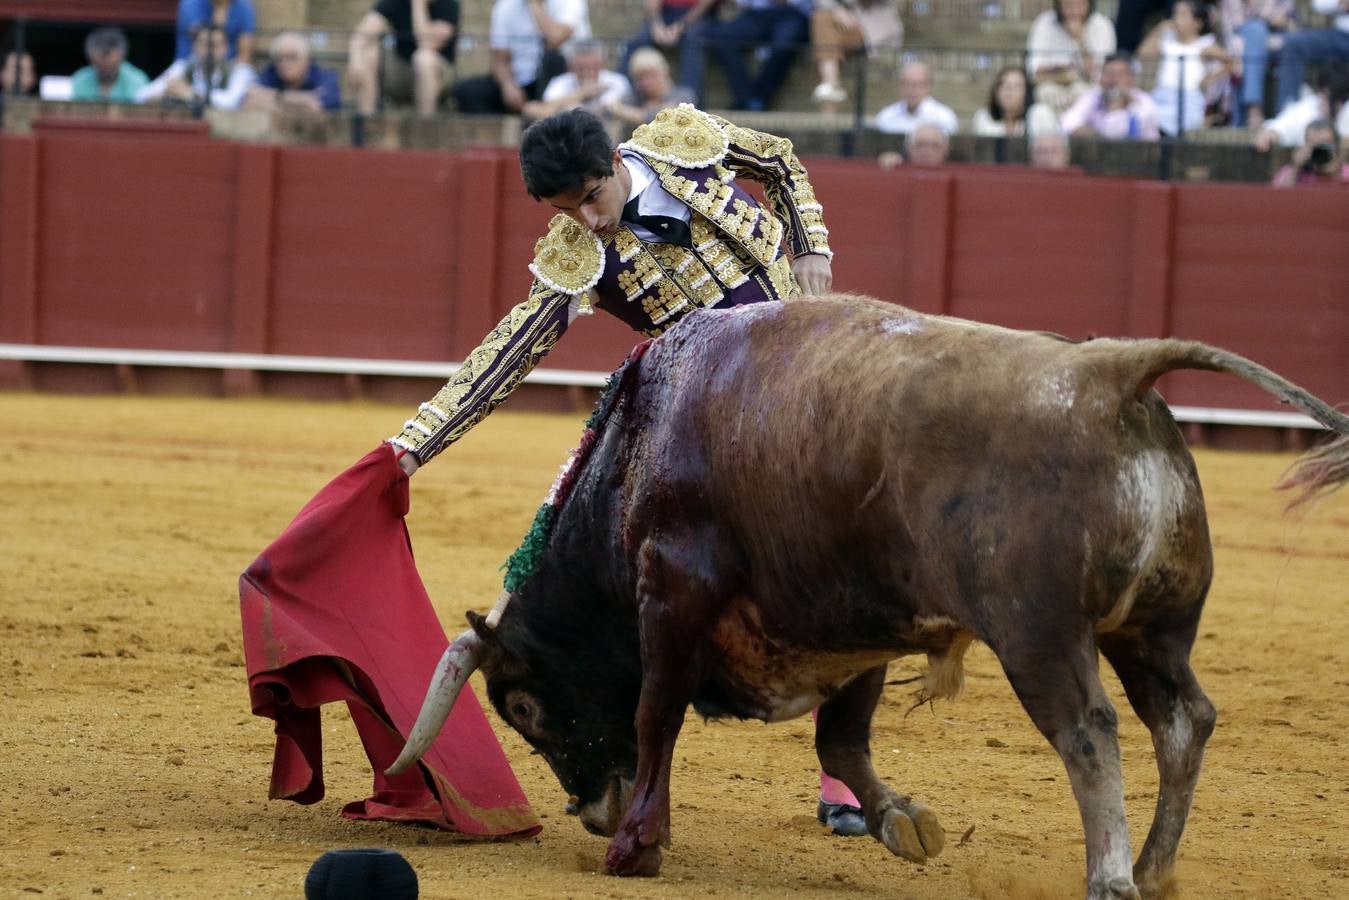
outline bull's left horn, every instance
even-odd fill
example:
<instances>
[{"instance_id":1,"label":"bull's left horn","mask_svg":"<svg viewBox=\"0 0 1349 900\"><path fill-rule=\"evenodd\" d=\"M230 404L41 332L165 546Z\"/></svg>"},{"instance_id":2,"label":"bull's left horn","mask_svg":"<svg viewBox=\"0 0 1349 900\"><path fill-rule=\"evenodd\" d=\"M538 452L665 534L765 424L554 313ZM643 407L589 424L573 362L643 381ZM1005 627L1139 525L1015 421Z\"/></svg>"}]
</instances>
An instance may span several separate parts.
<instances>
[{"instance_id":1,"label":"bull's left horn","mask_svg":"<svg viewBox=\"0 0 1349 900\"><path fill-rule=\"evenodd\" d=\"M425 753L441 730L469 676L479 667L483 653L482 638L470 628L452 642L441 658L417 719L400 754L393 764L385 770L385 775L397 775L408 769Z\"/></svg>"}]
</instances>

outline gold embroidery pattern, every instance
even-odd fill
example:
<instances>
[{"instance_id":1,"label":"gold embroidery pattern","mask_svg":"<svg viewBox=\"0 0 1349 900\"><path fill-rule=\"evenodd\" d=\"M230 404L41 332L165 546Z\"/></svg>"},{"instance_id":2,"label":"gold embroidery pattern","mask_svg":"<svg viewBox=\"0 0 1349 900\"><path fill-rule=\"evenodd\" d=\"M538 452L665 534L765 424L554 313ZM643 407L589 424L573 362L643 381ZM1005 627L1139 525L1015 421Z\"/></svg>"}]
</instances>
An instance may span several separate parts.
<instances>
[{"instance_id":1,"label":"gold embroidery pattern","mask_svg":"<svg viewBox=\"0 0 1349 900\"><path fill-rule=\"evenodd\" d=\"M741 127L723 119L717 119L730 141L723 165L764 185L766 199L776 216L784 225L787 245L793 255L816 253L832 257L821 208L804 169L795 155L791 142L787 139Z\"/></svg>"},{"instance_id":2,"label":"gold embroidery pattern","mask_svg":"<svg viewBox=\"0 0 1349 900\"><path fill-rule=\"evenodd\" d=\"M603 273L604 263L603 245L598 237L567 216L559 214L551 220L547 234L536 242L534 260L528 267L538 280L554 290L571 295L583 294L593 288Z\"/></svg>"},{"instance_id":3,"label":"gold embroidery pattern","mask_svg":"<svg viewBox=\"0 0 1349 900\"><path fill-rule=\"evenodd\" d=\"M422 404L417 413L390 442L411 452L423 464L466 433L501 403L559 340L567 325L570 297L536 280L526 301L514 307L467 357L459 369L429 403Z\"/></svg>"},{"instance_id":4,"label":"gold embroidery pattern","mask_svg":"<svg viewBox=\"0 0 1349 900\"><path fill-rule=\"evenodd\" d=\"M801 291L791 272L789 258L782 256L765 270L777 298L784 301L799 296Z\"/></svg>"},{"instance_id":5,"label":"gold embroidery pattern","mask_svg":"<svg viewBox=\"0 0 1349 900\"><path fill-rule=\"evenodd\" d=\"M686 168L703 168L720 162L726 154L728 143L727 136L718 119L686 103L660 112L651 122L637 127L630 140L620 145L620 149L634 150L646 157Z\"/></svg>"}]
</instances>

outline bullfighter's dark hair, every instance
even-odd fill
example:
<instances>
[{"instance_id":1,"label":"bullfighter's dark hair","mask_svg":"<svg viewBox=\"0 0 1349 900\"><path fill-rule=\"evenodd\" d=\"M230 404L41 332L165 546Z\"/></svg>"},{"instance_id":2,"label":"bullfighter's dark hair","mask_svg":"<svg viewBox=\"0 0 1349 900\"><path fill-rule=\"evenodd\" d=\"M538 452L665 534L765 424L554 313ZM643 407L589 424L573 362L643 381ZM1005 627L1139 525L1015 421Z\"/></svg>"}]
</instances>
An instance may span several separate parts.
<instances>
[{"instance_id":1,"label":"bullfighter's dark hair","mask_svg":"<svg viewBox=\"0 0 1349 900\"><path fill-rule=\"evenodd\" d=\"M1023 119L1027 117L1030 109L1034 102L1034 90L1032 81L1026 76L1024 68L1019 65L1009 65L1003 67L997 74L991 85L987 105L987 109L992 119L1000 122L1004 120L1006 112L998 98L998 92L1004 79L1013 73L1018 74L1022 77L1025 88L1025 94L1022 113Z\"/></svg>"},{"instance_id":2,"label":"bullfighter's dark hair","mask_svg":"<svg viewBox=\"0 0 1349 900\"><path fill-rule=\"evenodd\" d=\"M564 112L534 123L523 134L520 152L521 170L528 193L537 200L571 191L592 178L604 178L613 175L613 145L601 121L592 113L578 109Z\"/></svg>"}]
</instances>

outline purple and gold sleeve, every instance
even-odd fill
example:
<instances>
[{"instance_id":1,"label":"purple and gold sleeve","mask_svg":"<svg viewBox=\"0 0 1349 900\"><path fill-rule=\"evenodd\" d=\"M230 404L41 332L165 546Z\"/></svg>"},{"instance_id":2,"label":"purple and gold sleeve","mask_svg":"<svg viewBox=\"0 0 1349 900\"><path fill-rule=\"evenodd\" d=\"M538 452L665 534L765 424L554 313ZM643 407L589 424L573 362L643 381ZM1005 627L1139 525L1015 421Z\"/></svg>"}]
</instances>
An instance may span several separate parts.
<instances>
[{"instance_id":1,"label":"purple and gold sleeve","mask_svg":"<svg viewBox=\"0 0 1349 900\"><path fill-rule=\"evenodd\" d=\"M736 125L724 119L717 119L729 138L729 147L723 165L763 185L766 199L774 214L784 225L784 237L789 251L793 257L813 253L832 258L821 205L817 200L805 170L796 156L790 140Z\"/></svg>"},{"instance_id":2,"label":"purple and gold sleeve","mask_svg":"<svg viewBox=\"0 0 1349 900\"><path fill-rule=\"evenodd\" d=\"M535 281L526 300L513 308L467 357L459 369L431 400L420 405L416 414L406 422L401 433L389 439L389 443L409 451L422 465L464 435L508 397L519 383L556 344L569 323L571 297Z\"/></svg>"}]
</instances>

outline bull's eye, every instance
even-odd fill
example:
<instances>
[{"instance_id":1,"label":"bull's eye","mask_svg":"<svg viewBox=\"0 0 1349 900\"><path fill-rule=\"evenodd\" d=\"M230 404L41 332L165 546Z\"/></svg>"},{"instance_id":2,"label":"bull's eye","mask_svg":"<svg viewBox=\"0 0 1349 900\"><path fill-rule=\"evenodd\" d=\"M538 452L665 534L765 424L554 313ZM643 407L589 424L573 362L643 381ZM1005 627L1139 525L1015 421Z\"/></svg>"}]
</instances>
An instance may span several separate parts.
<instances>
[{"instance_id":1,"label":"bull's eye","mask_svg":"<svg viewBox=\"0 0 1349 900\"><path fill-rule=\"evenodd\" d=\"M506 695L505 702L505 711L513 726L524 734L534 736L541 734L542 730L539 707L534 698L522 690L513 690Z\"/></svg>"}]
</instances>

